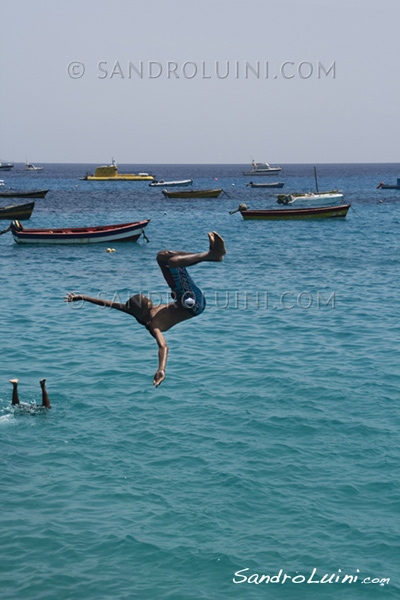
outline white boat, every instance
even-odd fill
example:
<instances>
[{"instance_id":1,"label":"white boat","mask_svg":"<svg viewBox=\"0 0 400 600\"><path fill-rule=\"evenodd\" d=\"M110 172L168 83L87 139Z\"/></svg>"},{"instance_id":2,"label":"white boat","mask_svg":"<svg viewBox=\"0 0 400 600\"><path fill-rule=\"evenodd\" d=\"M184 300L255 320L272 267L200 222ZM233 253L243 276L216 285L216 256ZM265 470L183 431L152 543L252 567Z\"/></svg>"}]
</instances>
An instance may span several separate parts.
<instances>
[{"instance_id":1,"label":"white boat","mask_svg":"<svg viewBox=\"0 0 400 600\"><path fill-rule=\"evenodd\" d=\"M343 195L336 190L328 192L306 193L295 193L284 195L278 195L277 203L285 205L298 204L303 204L307 206L329 206L342 203Z\"/></svg>"},{"instance_id":2,"label":"white boat","mask_svg":"<svg viewBox=\"0 0 400 600\"><path fill-rule=\"evenodd\" d=\"M253 176L268 175L278 174L282 169L282 167L272 167L267 163L256 163L252 160L252 169L249 171L243 171L243 175Z\"/></svg>"},{"instance_id":3,"label":"white boat","mask_svg":"<svg viewBox=\"0 0 400 600\"><path fill-rule=\"evenodd\" d=\"M25 165L25 171L39 171L43 170L43 167L38 167L34 165L31 163L26 162Z\"/></svg>"},{"instance_id":4,"label":"white boat","mask_svg":"<svg viewBox=\"0 0 400 600\"><path fill-rule=\"evenodd\" d=\"M0 161L0 170L3 171L10 171L13 167L14 165L10 163L1 163Z\"/></svg>"},{"instance_id":5,"label":"white boat","mask_svg":"<svg viewBox=\"0 0 400 600\"><path fill-rule=\"evenodd\" d=\"M191 179L176 181L165 181L162 179L159 181L155 181L149 184L150 187L181 187L188 186L193 184L193 180Z\"/></svg>"}]
</instances>

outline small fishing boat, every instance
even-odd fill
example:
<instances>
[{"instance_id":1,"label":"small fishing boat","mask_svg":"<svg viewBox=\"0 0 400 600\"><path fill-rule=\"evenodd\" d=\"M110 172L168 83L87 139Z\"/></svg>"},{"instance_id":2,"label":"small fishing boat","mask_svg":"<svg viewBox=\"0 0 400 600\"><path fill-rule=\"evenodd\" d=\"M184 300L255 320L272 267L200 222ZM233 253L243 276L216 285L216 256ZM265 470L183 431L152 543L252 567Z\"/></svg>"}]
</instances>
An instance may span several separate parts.
<instances>
[{"instance_id":1,"label":"small fishing boat","mask_svg":"<svg viewBox=\"0 0 400 600\"><path fill-rule=\"evenodd\" d=\"M0 207L0 219L4 219L11 220L16 219L21 220L25 220L29 219L35 206L34 202L27 203L18 205L11 205L4 207Z\"/></svg>"},{"instance_id":2,"label":"small fishing boat","mask_svg":"<svg viewBox=\"0 0 400 600\"><path fill-rule=\"evenodd\" d=\"M165 181L162 179L159 181L154 181L148 185L150 186L148 187L166 187L164 186L173 187L183 187L188 186L193 184L193 180L191 179L176 181Z\"/></svg>"},{"instance_id":3,"label":"small fishing boat","mask_svg":"<svg viewBox=\"0 0 400 600\"><path fill-rule=\"evenodd\" d=\"M84 244L137 241L141 234L145 237L144 230L150 219L144 221L113 225L94 227L66 228L42 229L27 229L23 228L19 221L13 221L10 227L15 242L19 244Z\"/></svg>"},{"instance_id":4,"label":"small fishing boat","mask_svg":"<svg viewBox=\"0 0 400 600\"><path fill-rule=\"evenodd\" d=\"M39 190L27 191L11 189L4 190L0 187L0 197L3 198L11 197L22 198L44 198L48 192L48 189L44 190Z\"/></svg>"},{"instance_id":5,"label":"small fishing boat","mask_svg":"<svg viewBox=\"0 0 400 600\"><path fill-rule=\"evenodd\" d=\"M296 209L298 208L292 208L265 210L249 210L245 204L241 204L238 209L230 212L231 215L239 211L244 219L267 220L284 220L301 219L322 218L345 217L351 205L343 205L324 207L315 207Z\"/></svg>"},{"instance_id":6,"label":"small fishing boat","mask_svg":"<svg viewBox=\"0 0 400 600\"><path fill-rule=\"evenodd\" d=\"M257 183L249 182L246 186L246 187L250 186L252 188L281 188L284 186L284 182L263 183Z\"/></svg>"},{"instance_id":7,"label":"small fishing boat","mask_svg":"<svg viewBox=\"0 0 400 600\"><path fill-rule=\"evenodd\" d=\"M400 178L397 178L397 184L384 184L382 181L377 187L377 189L400 189Z\"/></svg>"},{"instance_id":8,"label":"small fishing boat","mask_svg":"<svg viewBox=\"0 0 400 600\"><path fill-rule=\"evenodd\" d=\"M95 171L95 175L88 174L80 180L93 181L150 181L154 180L154 176L147 174L149 173L127 174L119 174L117 165L112 158L112 165L97 167Z\"/></svg>"},{"instance_id":9,"label":"small fishing boat","mask_svg":"<svg viewBox=\"0 0 400 600\"><path fill-rule=\"evenodd\" d=\"M336 190L328 192L308 193L294 193L286 195L277 195L277 203L287 205L295 203L323 206L324 205L328 206L337 203L342 202L344 196Z\"/></svg>"},{"instance_id":10,"label":"small fishing boat","mask_svg":"<svg viewBox=\"0 0 400 600\"><path fill-rule=\"evenodd\" d=\"M13 164L9 163L1 163L0 161L0 170L3 171L10 171L14 166Z\"/></svg>"},{"instance_id":11,"label":"small fishing boat","mask_svg":"<svg viewBox=\"0 0 400 600\"><path fill-rule=\"evenodd\" d=\"M163 189L162 192L165 197L172 198L216 198L220 195L223 190L222 189L202 190L173 191Z\"/></svg>"},{"instance_id":12,"label":"small fishing boat","mask_svg":"<svg viewBox=\"0 0 400 600\"><path fill-rule=\"evenodd\" d=\"M258 176L278 174L282 169L282 167L272 167L267 163L256 163L252 160L251 170L243 172L243 175Z\"/></svg>"}]
</instances>

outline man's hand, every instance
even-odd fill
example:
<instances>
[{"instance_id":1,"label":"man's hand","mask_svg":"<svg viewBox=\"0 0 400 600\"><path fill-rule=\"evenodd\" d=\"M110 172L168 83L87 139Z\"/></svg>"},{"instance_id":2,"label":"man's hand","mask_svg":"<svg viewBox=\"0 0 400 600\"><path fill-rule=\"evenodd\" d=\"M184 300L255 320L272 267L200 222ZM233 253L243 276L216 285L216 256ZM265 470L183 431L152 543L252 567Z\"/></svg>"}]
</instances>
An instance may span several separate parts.
<instances>
[{"instance_id":1,"label":"man's hand","mask_svg":"<svg viewBox=\"0 0 400 600\"><path fill-rule=\"evenodd\" d=\"M68 295L64 296L64 300L67 302L81 301L84 300L84 296L82 295L75 294L74 292L71 292L66 294Z\"/></svg>"},{"instance_id":2,"label":"man's hand","mask_svg":"<svg viewBox=\"0 0 400 600\"><path fill-rule=\"evenodd\" d=\"M165 378L165 372L163 369L159 369L156 373L153 380L153 385L154 383L155 387L158 387Z\"/></svg>"}]
</instances>

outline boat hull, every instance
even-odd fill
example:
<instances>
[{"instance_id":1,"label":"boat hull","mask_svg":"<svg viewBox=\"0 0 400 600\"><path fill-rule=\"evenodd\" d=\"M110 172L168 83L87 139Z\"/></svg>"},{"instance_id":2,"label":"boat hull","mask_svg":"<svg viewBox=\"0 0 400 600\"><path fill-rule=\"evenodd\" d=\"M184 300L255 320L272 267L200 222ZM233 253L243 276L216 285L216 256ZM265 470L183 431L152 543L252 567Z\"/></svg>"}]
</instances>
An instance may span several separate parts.
<instances>
[{"instance_id":1,"label":"boat hull","mask_svg":"<svg viewBox=\"0 0 400 600\"><path fill-rule=\"evenodd\" d=\"M241 210L242 217L246 220L287 220L321 218L342 218L346 216L351 204L347 205L324 207L301 208L301 209L294 208L266 210Z\"/></svg>"},{"instance_id":2,"label":"boat hull","mask_svg":"<svg viewBox=\"0 0 400 600\"><path fill-rule=\"evenodd\" d=\"M279 173L282 169L280 168L271 168L270 170L258 171L244 171L242 175L254 177L255 176L264 176L275 175Z\"/></svg>"},{"instance_id":3,"label":"boat hull","mask_svg":"<svg viewBox=\"0 0 400 600\"><path fill-rule=\"evenodd\" d=\"M35 205L36 203L33 202L20 205L12 205L4 207L0 207L0 219L4 219L11 220L15 219L22 220L27 220L30 218Z\"/></svg>"},{"instance_id":4,"label":"boat hull","mask_svg":"<svg viewBox=\"0 0 400 600\"><path fill-rule=\"evenodd\" d=\"M341 204L343 199L343 194L333 191L332 192L328 192L304 194L298 194L278 195L278 204L290 205L295 203L297 204L309 206L331 206L334 204Z\"/></svg>"},{"instance_id":5,"label":"boat hull","mask_svg":"<svg viewBox=\"0 0 400 600\"><path fill-rule=\"evenodd\" d=\"M223 189L207 190L194 190L171 192L163 188L162 192L165 197L172 198L183 198L187 199L194 198L217 198L221 193Z\"/></svg>"},{"instance_id":6,"label":"boat hull","mask_svg":"<svg viewBox=\"0 0 400 600\"><path fill-rule=\"evenodd\" d=\"M284 186L284 182L264 183L257 183L255 184L251 182L248 184L245 185L252 187L250 188L281 188Z\"/></svg>"},{"instance_id":7,"label":"boat hull","mask_svg":"<svg viewBox=\"0 0 400 600\"><path fill-rule=\"evenodd\" d=\"M400 189L400 178L397 178L397 183L395 184L384 184L384 182L381 182L377 187L377 189Z\"/></svg>"},{"instance_id":8,"label":"boat hull","mask_svg":"<svg viewBox=\"0 0 400 600\"><path fill-rule=\"evenodd\" d=\"M121 174L121 175L110 177L98 177L89 175L81 179L83 180L90 181L151 181L155 178L149 175L145 176L133 175L128 175L130 174L125 175Z\"/></svg>"},{"instance_id":9,"label":"boat hull","mask_svg":"<svg viewBox=\"0 0 400 600\"><path fill-rule=\"evenodd\" d=\"M13 197L20 198L44 198L49 190L42 190L26 191L10 190L5 191L0 191L0 198L9 198Z\"/></svg>"},{"instance_id":10,"label":"boat hull","mask_svg":"<svg viewBox=\"0 0 400 600\"><path fill-rule=\"evenodd\" d=\"M11 231L15 242L19 244L58 244L63 245L72 244L76 245L102 243L137 241L144 229L151 219L144 221L100 227L84 228L41 229L25 229L21 230L17 229L13 222Z\"/></svg>"},{"instance_id":11,"label":"boat hull","mask_svg":"<svg viewBox=\"0 0 400 600\"><path fill-rule=\"evenodd\" d=\"M153 182L148 185L151 187L166 187L164 186L171 187L185 187L193 184L193 180L191 179L189 180L176 181L166 182Z\"/></svg>"}]
</instances>

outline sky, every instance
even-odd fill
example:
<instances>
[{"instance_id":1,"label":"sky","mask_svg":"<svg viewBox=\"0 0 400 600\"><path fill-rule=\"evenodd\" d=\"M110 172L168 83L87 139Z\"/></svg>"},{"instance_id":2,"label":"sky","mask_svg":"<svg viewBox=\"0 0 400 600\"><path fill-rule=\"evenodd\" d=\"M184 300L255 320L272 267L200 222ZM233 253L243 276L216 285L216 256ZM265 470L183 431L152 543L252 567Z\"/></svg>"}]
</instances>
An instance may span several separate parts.
<instances>
[{"instance_id":1,"label":"sky","mask_svg":"<svg viewBox=\"0 0 400 600\"><path fill-rule=\"evenodd\" d=\"M0 45L0 160L17 162L78 163L104 164L111 162L134 164L177 163L250 163L251 159L272 164L303 163L400 162L399 131L400 85L400 0L264 0L203 0L197 3L190 0L68 0L15 0L3 3Z\"/></svg>"}]
</instances>

